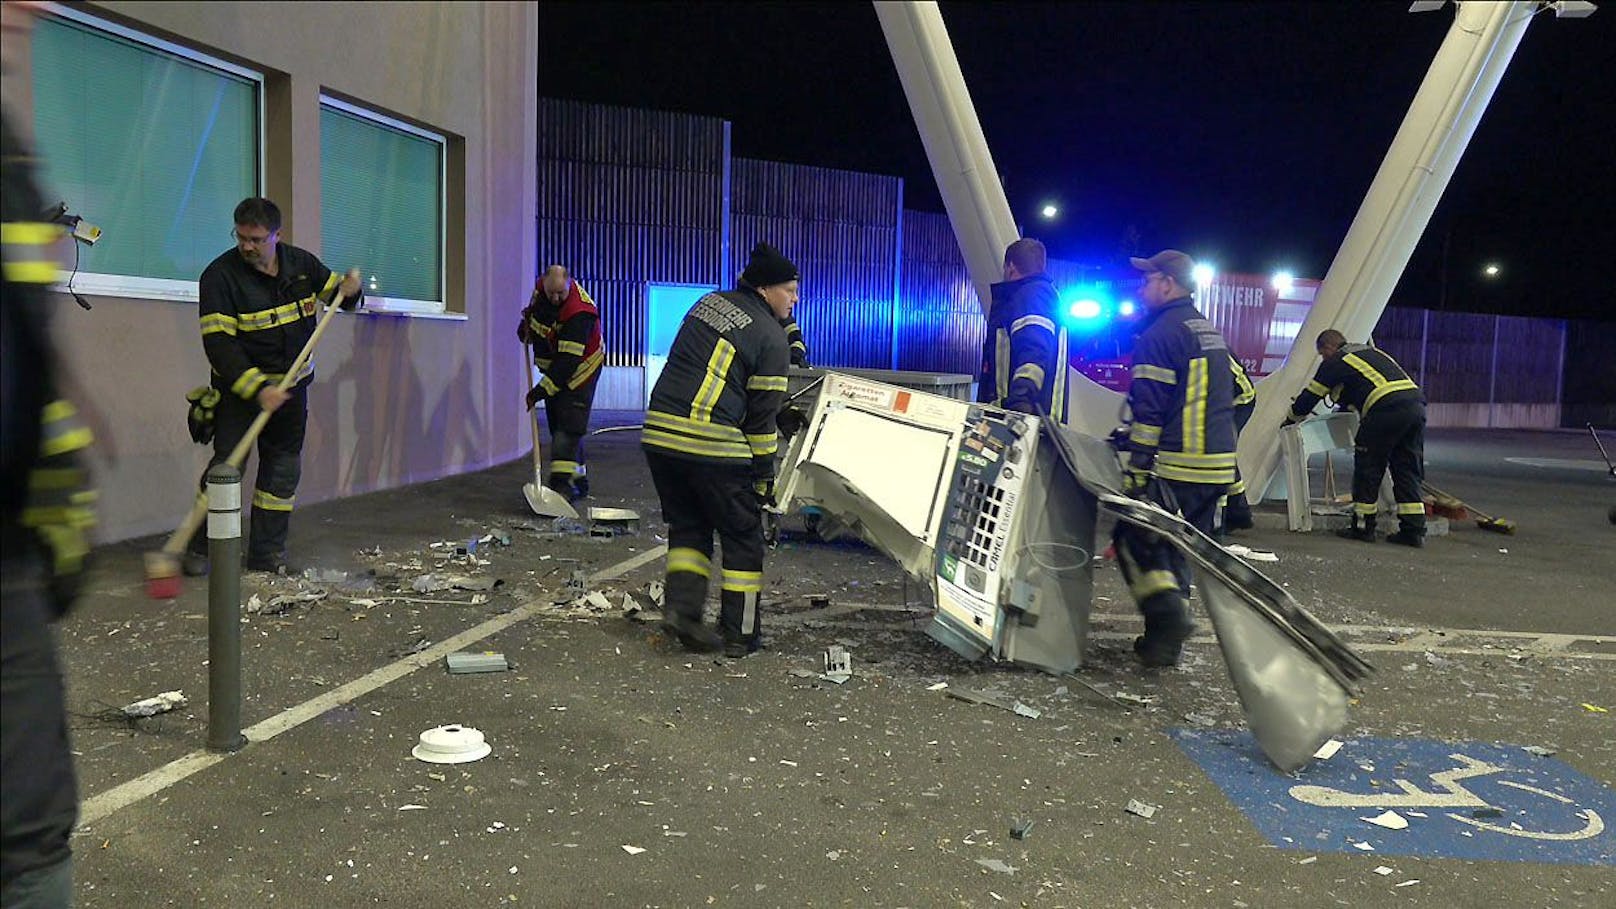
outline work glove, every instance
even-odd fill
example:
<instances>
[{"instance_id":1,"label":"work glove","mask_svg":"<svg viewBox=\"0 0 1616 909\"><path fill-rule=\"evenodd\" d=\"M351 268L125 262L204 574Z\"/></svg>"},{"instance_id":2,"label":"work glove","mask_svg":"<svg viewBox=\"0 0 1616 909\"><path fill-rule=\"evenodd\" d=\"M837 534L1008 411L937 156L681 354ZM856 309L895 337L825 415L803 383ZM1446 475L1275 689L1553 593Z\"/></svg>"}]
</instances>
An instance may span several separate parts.
<instances>
[{"instance_id":1,"label":"work glove","mask_svg":"<svg viewBox=\"0 0 1616 909\"><path fill-rule=\"evenodd\" d=\"M1298 416L1293 413L1288 412L1282 423L1282 427L1302 423L1307 417Z\"/></svg>"},{"instance_id":2,"label":"work glove","mask_svg":"<svg viewBox=\"0 0 1616 909\"><path fill-rule=\"evenodd\" d=\"M525 396L526 408L533 411L537 404L547 398L548 392L545 388L542 383L533 386Z\"/></svg>"},{"instance_id":3,"label":"work glove","mask_svg":"<svg viewBox=\"0 0 1616 909\"><path fill-rule=\"evenodd\" d=\"M1130 466L1124 469L1123 478L1123 491L1131 497L1138 499L1150 499L1151 488L1156 479L1154 473L1147 469Z\"/></svg>"},{"instance_id":4,"label":"work glove","mask_svg":"<svg viewBox=\"0 0 1616 909\"><path fill-rule=\"evenodd\" d=\"M529 310L524 309L521 314L517 335L519 341L525 345L532 343L533 337L531 326L531 318Z\"/></svg>"},{"instance_id":5,"label":"work glove","mask_svg":"<svg viewBox=\"0 0 1616 909\"><path fill-rule=\"evenodd\" d=\"M186 399L189 403L187 418L188 428L193 441L199 444L209 444L215 435L215 409L220 399L220 392L216 389L206 386L200 386L187 393Z\"/></svg>"},{"instance_id":6,"label":"work glove","mask_svg":"<svg viewBox=\"0 0 1616 909\"><path fill-rule=\"evenodd\" d=\"M753 482L753 491L760 509L765 510L776 506L774 495L774 481L770 479L760 479Z\"/></svg>"},{"instance_id":7,"label":"work glove","mask_svg":"<svg viewBox=\"0 0 1616 909\"><path fill-rule=\"evenodd\" d=\"M1107 439L1112 448L1118 451L1127 451L1131 450L1129 438L1130 426L1125 423L1113 429Z\"/></svg>"},{"instance_id":8,"label":"work glove","mask_svg":"<svg viewBox=\"0 0 1616 909\"><path fill-rule=\"evenodd\" d=\"M783 438L788 440L794 435L801 430L806 421L806 415L801 411L795 408L784 408L777 413L776 422L779 433Z\"/></svg>"},{"instance_id":9,"label":"work glove","mask_svg":"<svg viewBox=\"0 0 1616 909\"><path fill-rule=\"evenodd\" d=\"M97 497L81 453L91 442L90 432L78 421L75 410L65 401L56 401L46 408L39 464L29 473L27 501L20 518L23 525L31 530L49 573L47 593L56 616L64 615L78 595L90 553L89 534L96 522L95 505Z\"/></svg>"}]
</instances>

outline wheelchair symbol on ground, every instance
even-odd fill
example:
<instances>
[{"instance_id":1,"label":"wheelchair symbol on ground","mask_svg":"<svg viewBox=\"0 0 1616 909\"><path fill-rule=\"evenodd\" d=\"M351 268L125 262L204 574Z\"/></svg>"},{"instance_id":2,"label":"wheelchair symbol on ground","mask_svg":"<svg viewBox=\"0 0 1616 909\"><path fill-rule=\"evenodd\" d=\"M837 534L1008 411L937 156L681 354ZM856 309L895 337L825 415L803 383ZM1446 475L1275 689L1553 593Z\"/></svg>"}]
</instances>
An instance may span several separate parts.
<instances>
[{"instance_id":1,"label":"wheelchair symbol on ground","mask_svg":"<svg viewBox=\"0 0 1616 909\"><path fill-rule=\"evenodd\" d=\"M1558 760L1524 751L1520 746L1489 743L1448 743L1426 740L1354 739L1328 760L1315 762L1292 777L1280 773L1268 764L1248 732L1175 730L1174 738L1274 846L1317 851L1359 851L1388 854L1490 860L1616 865L1616 833L1607 826L1616 815L1616 793ZM1408 823L1407 829L1389 829L1368 820L1390 810Z\"/></svg>"}]
</instances>

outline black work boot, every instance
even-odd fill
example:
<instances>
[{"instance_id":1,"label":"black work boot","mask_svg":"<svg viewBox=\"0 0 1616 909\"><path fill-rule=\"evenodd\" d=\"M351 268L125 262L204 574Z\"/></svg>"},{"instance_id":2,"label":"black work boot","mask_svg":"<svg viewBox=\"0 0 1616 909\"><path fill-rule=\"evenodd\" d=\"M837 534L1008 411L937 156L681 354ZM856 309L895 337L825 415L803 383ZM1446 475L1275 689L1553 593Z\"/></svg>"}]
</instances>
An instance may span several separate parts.
<instances>
[{"instance_id":1,"label":"black work boot","mask_svg":"<svg viewBox=\"0 0 1616 909\"><path fill-rule=\"evenodd\" d=\"M1229 532L1253 529L1254 523L1250 506L1244 495L1230 496L1224 511L1223 529Z\"/></svg>"},{"instance_id":2,"label":"black work boot","mask_svg":"<svg viewBox=\"0 0 1616 909\"><path fill-rule=\"evenodd\" d=\"M712 653L724 648L724 641L715 629L704 624L700 617L689 617L674 611L666 611L664 615L662 627L665 632L676 638L687 651L697 653Z\"/></svg>"},{"instance_id":3,"label":"black work boot","mask_svg":"<svg viewBox=\"0 0 1616 909\"><path fill-rule=\"evenodd\" d=\"M549 477L546 485L551 489L561 495L569 504L573 504L580 498L574 484L572 474L552 473Z\"/></svg>"},{"instance_id":4,"label":"black work boot","mask_svg":"<svg viewBox=\"0 0 1616 909\"><path fill-rule=\"evenodd\" d=\"M1188 617L1181 594L1175 590L1152 595L1139 605L1145 624L1145 633L1134 640L1133 649L1146 668L1163 668L1175 666L1180 658L1184 641L1194 633L1195 627Z\"/></svg>"},{"instance_id":5,"label":"black work boot","mask_svg":"<svg viewBox=\"0 0 1616 909\"><path fill-rule=\"evenodd\" d=\"M1372 515L1364 516L1353 515L1351 526L1335 531L1338 537L1372 543L1376 541L1376 516Z\"/></svg>"},{"instance_id":6,"label":"black work boot","mask_svg":"<svg viewBox=\"0 0 1616 909\"><path fill-rule=\"evenodd\" d=\"M1423 548L1425 535L1424 529L1404 525L1396 532L1387 536L1386 542L1416 548Z\"/></svg>"}]
</instances>

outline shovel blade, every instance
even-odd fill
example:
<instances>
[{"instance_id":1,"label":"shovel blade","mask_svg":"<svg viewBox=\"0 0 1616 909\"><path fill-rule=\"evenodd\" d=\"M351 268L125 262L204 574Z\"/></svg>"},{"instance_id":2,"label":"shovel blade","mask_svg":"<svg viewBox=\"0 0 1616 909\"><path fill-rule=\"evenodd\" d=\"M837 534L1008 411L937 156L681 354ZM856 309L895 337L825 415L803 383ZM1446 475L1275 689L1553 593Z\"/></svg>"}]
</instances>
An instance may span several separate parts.
<instances>
[{"instance_id":1,"label":"shovel blade","mask_svg":"<svg viewBox=\"0 0 1616 909\"><path fill-rule=\"evenodd\" d=\"M529 506L536 515L554 518L561 517L577 519L579 515L566 498L547 486L534 482L524 484L523 492Z\"/></svg>"}]
</instances>

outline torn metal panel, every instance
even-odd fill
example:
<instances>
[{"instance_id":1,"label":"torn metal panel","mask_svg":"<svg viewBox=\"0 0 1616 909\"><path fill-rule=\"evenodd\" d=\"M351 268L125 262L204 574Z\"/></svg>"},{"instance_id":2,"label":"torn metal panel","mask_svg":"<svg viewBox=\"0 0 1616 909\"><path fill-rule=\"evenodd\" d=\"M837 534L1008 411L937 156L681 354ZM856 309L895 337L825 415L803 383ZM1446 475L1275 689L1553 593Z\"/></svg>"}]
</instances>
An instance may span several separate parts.
<instances>
[{"instance_id":1,"label":"torn metal panel","mask_svg":"<svg viewBox=\"0 0 1616 909\"><path fill-rule=\"evenodd\" d=\"M1372 669L1273 582L1176 515L1121 494L1121 466L1108 443L1034 417L830 372L819 389L811 415L784 457L777 499L787 508L814 507L844 523L931 590L936 609L928 634L971 660L989 656L1062 674L1079 668L1086 647L1098 507L1162 538L1194 562L1201 590L1237 693L1257 740L1271 760L1284 771L1298 768L1345 725L1348 701Z\"/></svg>"}]
</instances>

